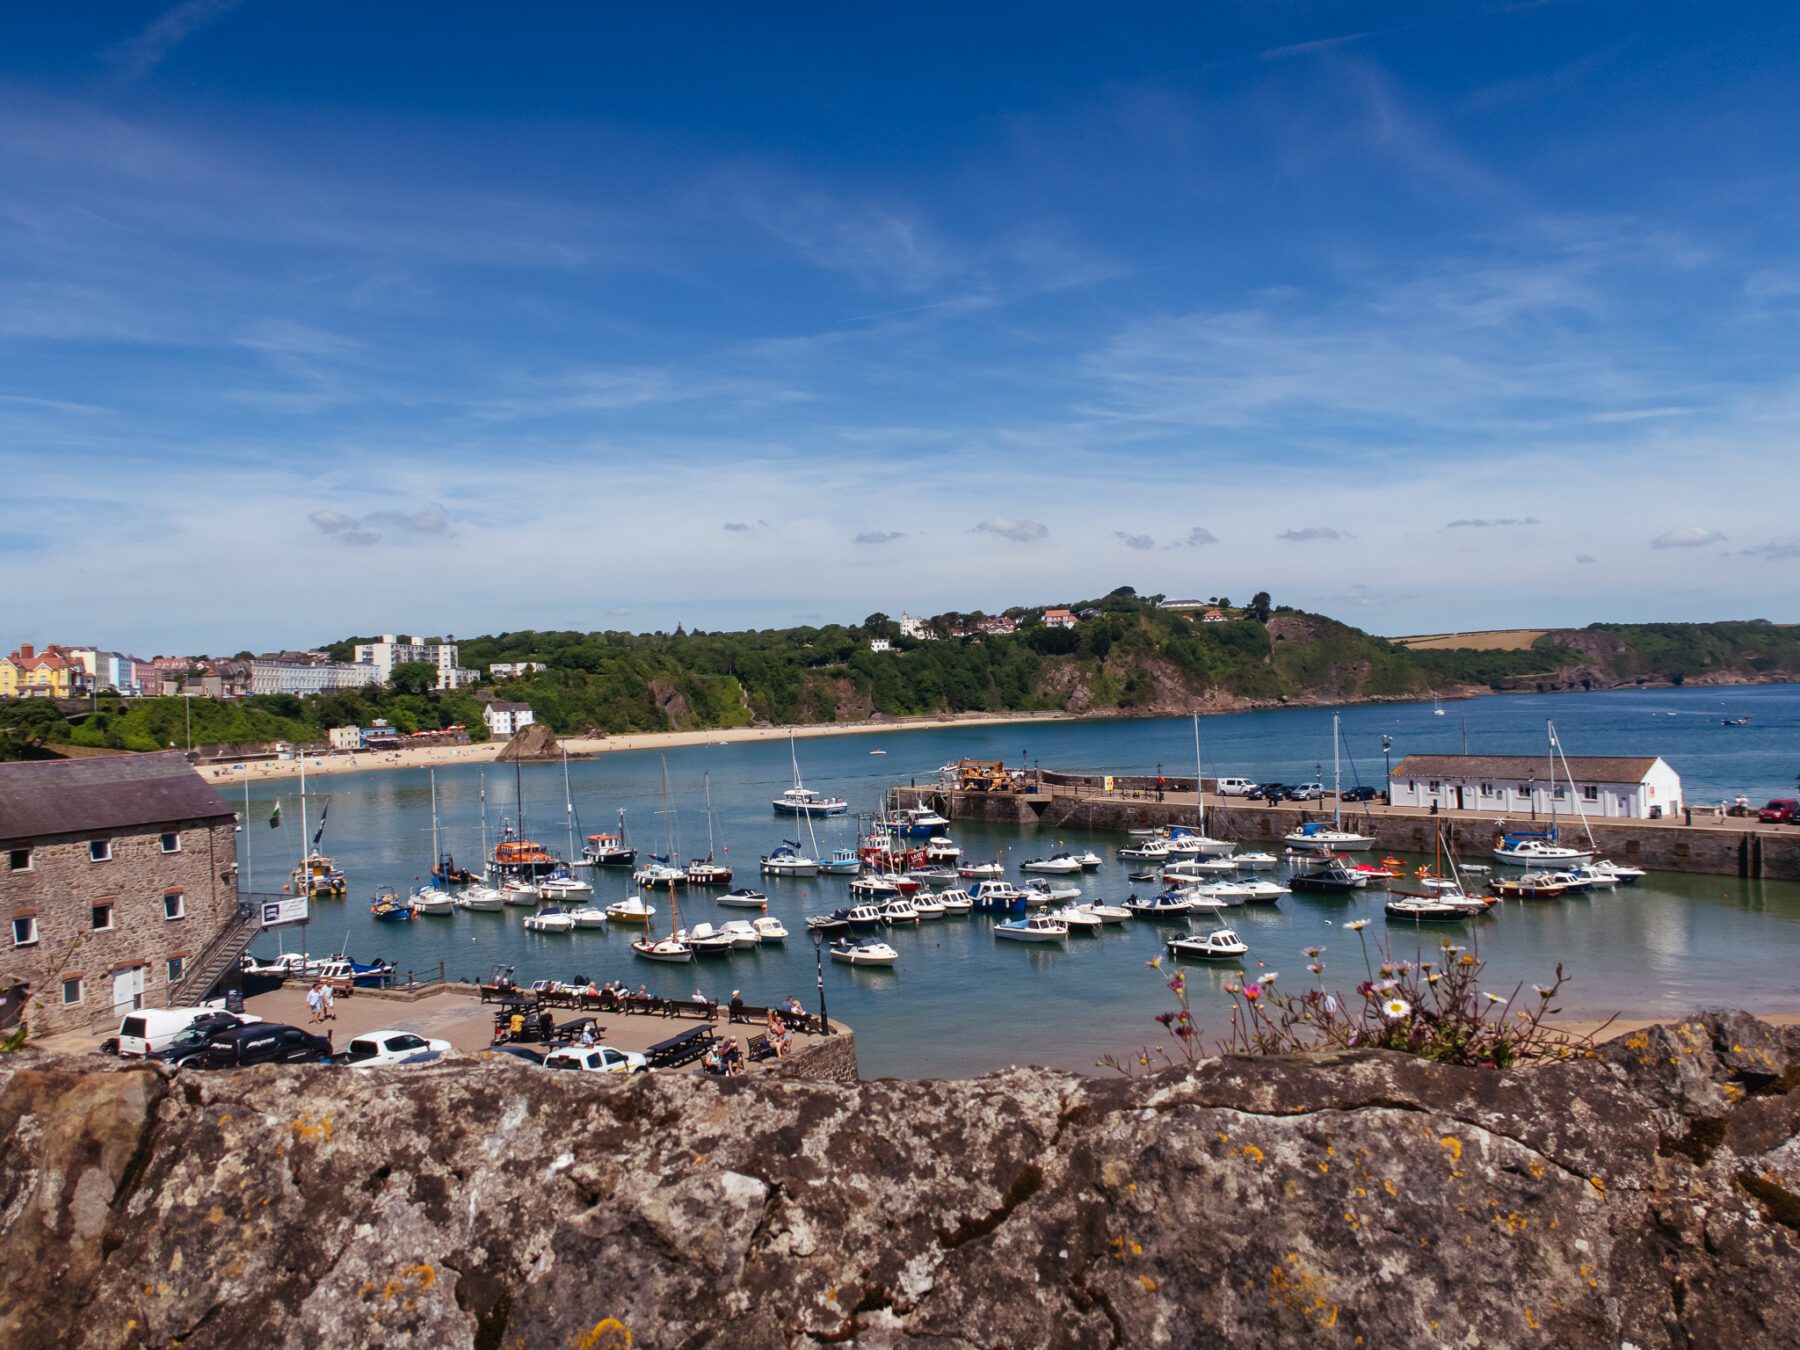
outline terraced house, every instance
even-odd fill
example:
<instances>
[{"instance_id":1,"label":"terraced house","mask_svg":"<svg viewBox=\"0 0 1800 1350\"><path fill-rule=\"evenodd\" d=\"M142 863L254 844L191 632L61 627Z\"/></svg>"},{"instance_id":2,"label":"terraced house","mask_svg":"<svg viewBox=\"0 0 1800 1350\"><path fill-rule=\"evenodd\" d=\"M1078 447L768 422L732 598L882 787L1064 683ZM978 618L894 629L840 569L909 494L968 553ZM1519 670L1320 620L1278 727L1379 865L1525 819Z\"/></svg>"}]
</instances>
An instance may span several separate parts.
<instances>
[{"instance_id":1,"label":"terraced house","mask_svg":"<svg viewBox=\"0 0 1800 1350\"><path fill-rule=\"evenodd\" d=\"M163 1006L189 996L200 967L241 925L236 874L236 818L231 809L178 752L0 765L0 943L0 987L28 986L34 1035L87 1026L134 1007Z\"/></svg>"}]
</instances>

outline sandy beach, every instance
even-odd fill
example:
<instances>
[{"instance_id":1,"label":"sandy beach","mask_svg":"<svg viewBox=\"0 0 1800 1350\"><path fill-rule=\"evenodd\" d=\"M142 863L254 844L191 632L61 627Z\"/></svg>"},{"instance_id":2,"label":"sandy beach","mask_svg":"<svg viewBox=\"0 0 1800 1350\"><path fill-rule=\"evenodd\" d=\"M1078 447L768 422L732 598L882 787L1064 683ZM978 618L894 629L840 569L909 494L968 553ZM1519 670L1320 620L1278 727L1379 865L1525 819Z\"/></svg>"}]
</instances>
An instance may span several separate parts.
<instances>
[{"instance_id":1,"label":"sandy beach","mask_svg":"<svg viewBox=\"0 0 1800 1350\"><path fill-rule=\"evenodd\" d=\"M798 738L806 738L1006 724L1082 720L1070 714L1057 712L1032 714L972 714L781 727L764 726L591 737L571 737L562 741L571 756L588 757L614 752L787 738L790 731ZM493 761L507 742L493 741L474 745L430 746L378 752L335 752L307 756L305 763L307 776L388 769L429 767ZM297 777L301 769L300 759L272 761L200 762L200 771L215 784Z\"/></svg>"}]
</instances>

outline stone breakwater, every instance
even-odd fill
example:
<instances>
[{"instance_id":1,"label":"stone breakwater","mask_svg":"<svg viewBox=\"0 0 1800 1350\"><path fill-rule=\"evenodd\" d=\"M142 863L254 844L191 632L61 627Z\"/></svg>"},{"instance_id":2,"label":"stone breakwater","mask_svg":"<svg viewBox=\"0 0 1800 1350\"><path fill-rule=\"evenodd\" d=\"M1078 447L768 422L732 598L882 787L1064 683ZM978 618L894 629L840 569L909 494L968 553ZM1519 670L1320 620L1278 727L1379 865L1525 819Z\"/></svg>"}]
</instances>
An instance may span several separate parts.
<instances>
[{"instance_id":1,"label":"stone breakwater","mask_svg":"<svg viewBox=\"0 0 1800 1350\"><path fill-rule=\"evenodd\" d=\"M968 1345L1340 1344L1347 1346L1800 1344L1800 1036L1734 1013L1710 1013L1610 1042L1593 1057L1516 1072L1457 1070L1389 1054L1208 1062L1197 1073L1103 1080L1021 1070L965 1082L709 1082L678 1075L622 1080L468 1063L369 1074L296 1069L184 1076L25 1054L0 1070L0 1342L22 1345L780 1346L839 1341Z\"/></svg>"}]
</instances>

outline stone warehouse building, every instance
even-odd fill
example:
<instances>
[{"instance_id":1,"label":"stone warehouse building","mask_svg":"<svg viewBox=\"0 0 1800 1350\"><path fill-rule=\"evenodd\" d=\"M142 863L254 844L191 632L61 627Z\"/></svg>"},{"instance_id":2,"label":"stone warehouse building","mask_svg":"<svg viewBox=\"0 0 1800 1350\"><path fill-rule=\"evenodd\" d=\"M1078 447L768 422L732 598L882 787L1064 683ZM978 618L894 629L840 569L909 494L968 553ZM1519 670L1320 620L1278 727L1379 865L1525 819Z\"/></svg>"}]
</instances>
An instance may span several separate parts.
<instances>
[{"instance_id":1,"label":"stone warehouse building","mask_svg":"<svg viewBox=\"0 0 1800 1350\"><path fill-rule=\"evenodd\" d=\"M193 960L237 918L236 819L232 810L177 752L0 765L0 950L0 988L28 984L33 1034L79 1028L115 1010L166 1005Z\"/></svg>"}]
</instances>

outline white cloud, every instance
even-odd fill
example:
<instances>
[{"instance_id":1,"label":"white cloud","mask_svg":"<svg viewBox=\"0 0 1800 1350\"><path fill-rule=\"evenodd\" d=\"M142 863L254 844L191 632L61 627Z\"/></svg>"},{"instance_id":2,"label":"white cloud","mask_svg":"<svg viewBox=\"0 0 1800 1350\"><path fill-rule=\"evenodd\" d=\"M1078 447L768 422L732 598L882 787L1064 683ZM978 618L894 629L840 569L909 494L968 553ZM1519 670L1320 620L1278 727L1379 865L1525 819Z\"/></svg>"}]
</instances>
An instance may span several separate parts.
<instances>
[{"instance_id":1,"label":"white cloud","mask_svg":"<svg viewBox=\"0 0 1800 1350\"><path fill-rule=\"evenodd\" d=\"M746 533L751 531L753 527L749 524L744 522L727 522L723 524L723 529L728 532L741 533Z\"/></svg>"},{"instance_id":2,"label":"white cloud","mask_svg":"<svg viewBox=\"0 0 1800 1350\"><path fill-rule=\"evenodd\" d=\"M1004 516L992 516L973 527L970 532L983 532L1022 543L1031 542L1045 537L1049 531L1043 523L1027 519L1016 519Z\"/></svg>"},{"instance_id":3,"label":"white cloud","mask_svg":"<svg viewBox=\"0 0 1800 1350\"><path fill-rule=\"evenodd\" d=\"M1276 539L1292 542L1299 542L1353 538L1354 536L1331 527L1303 527L1286 530L1276 535Z\"/></svg>"},{"instance_id":4,"label":"white cloud","mask_svg":"<svg viewBox=\"0 0 1800 1350\"><path fill-rule=\"evenodd\" d=\"M860 533L855 536L853 542L862 545L881 545L904 538L904 532L896 531L884 531L878 530Z\"/></svg>"},{"instance_id":5,"label":"white cloud","mask_svg":"<svg viewBox=\"0 0 1800 1350\"><path fill-rule=\"evenodd\" d=\"M1133 534L1116 530L1113 537L1123 543L1129 548L1135 550L1149 550L1155 548L1155 541L1151 536L1140 534Z\"/></svg>"},{"instance_id":6,"label":"white cloud","mask_svg":"<svg viewBox=\"0 0 1800 1350\"><path fill-rule=\"evenodd\" d=\"M147 74L163 61L177 45L236 6L239 0L184 0L155 19L137 36L120 42L101 53L102 58L110 63L127 79L137 79Z\"/></svg>"},{"instance_id":7,"label":"white cloud","mask_svg":"<svg viewBox=\"0 0 1800 1350\"><path fill-rule=\"evenodd\" d=\"M388 531L397 532L403 539L408 536L444 536L450 533L449 517L443 508L435 504L415 512L381 510L359 518L329 509L315 510L308 515L309 522L323 534L341 544L357 546L368 546L381 542Z\"/></svg>"},{"instance_id":8,"label":"white cloud","mask_svg":"<svg viewBox=\"0 0 1800 1350\"><path fill-rule=\"evenodd\" d=\"M1216 536L1205 527L1195 526L1190 529L1182 544L1189 547L1201 547L1219 542Z\"/></svg>"},{"instance_id":9,"label":"white cloud","mask_svg":"<svg viewBox=\"0 0 1800 1350\"><path fill-rule=\"evenodd\" d=\"M1689 526L1672 529L1651 540L1649 546L1653 549L1696 548L1727 540L1727 536L1715 529L1697 526Z\"/></svg>"},{"instance_id":10,"label":"white cloud","mask_svg":"<svg viewBox=\"0 0 1800 1350\"><path fill-rule=\"evenodd\" d=\"M1773 560L1800 558L1800 536L1785 536L1775 538L1764 543L1750 546L1738 551L1736 556L1752 557Z\"/></svg>"},{"instance_id":11,"label":"white cloud","mask_svg":"<svg viewBox=\"0 0 1800 1350\"><path fill-rule=\"evenodd\" d=\"M1591 565L1596 564L1598 560L1594 556L1587 554L1581 554L1576 556L1574 560L1577 565Z\"/></svg>"},{"instance_id":12,"label":"white cloud","mask_svg":"<svg viewBox=\"0 0 1800 1350\"><path fill-rule=\"evenodd\" d=\"M1521 518L1468 518L1451 521L1445 528L1449 529L1464 528L1495 528L1537 525L1541 523L1537 517L1525 517Z\"/></svg>"}]
</instances>

